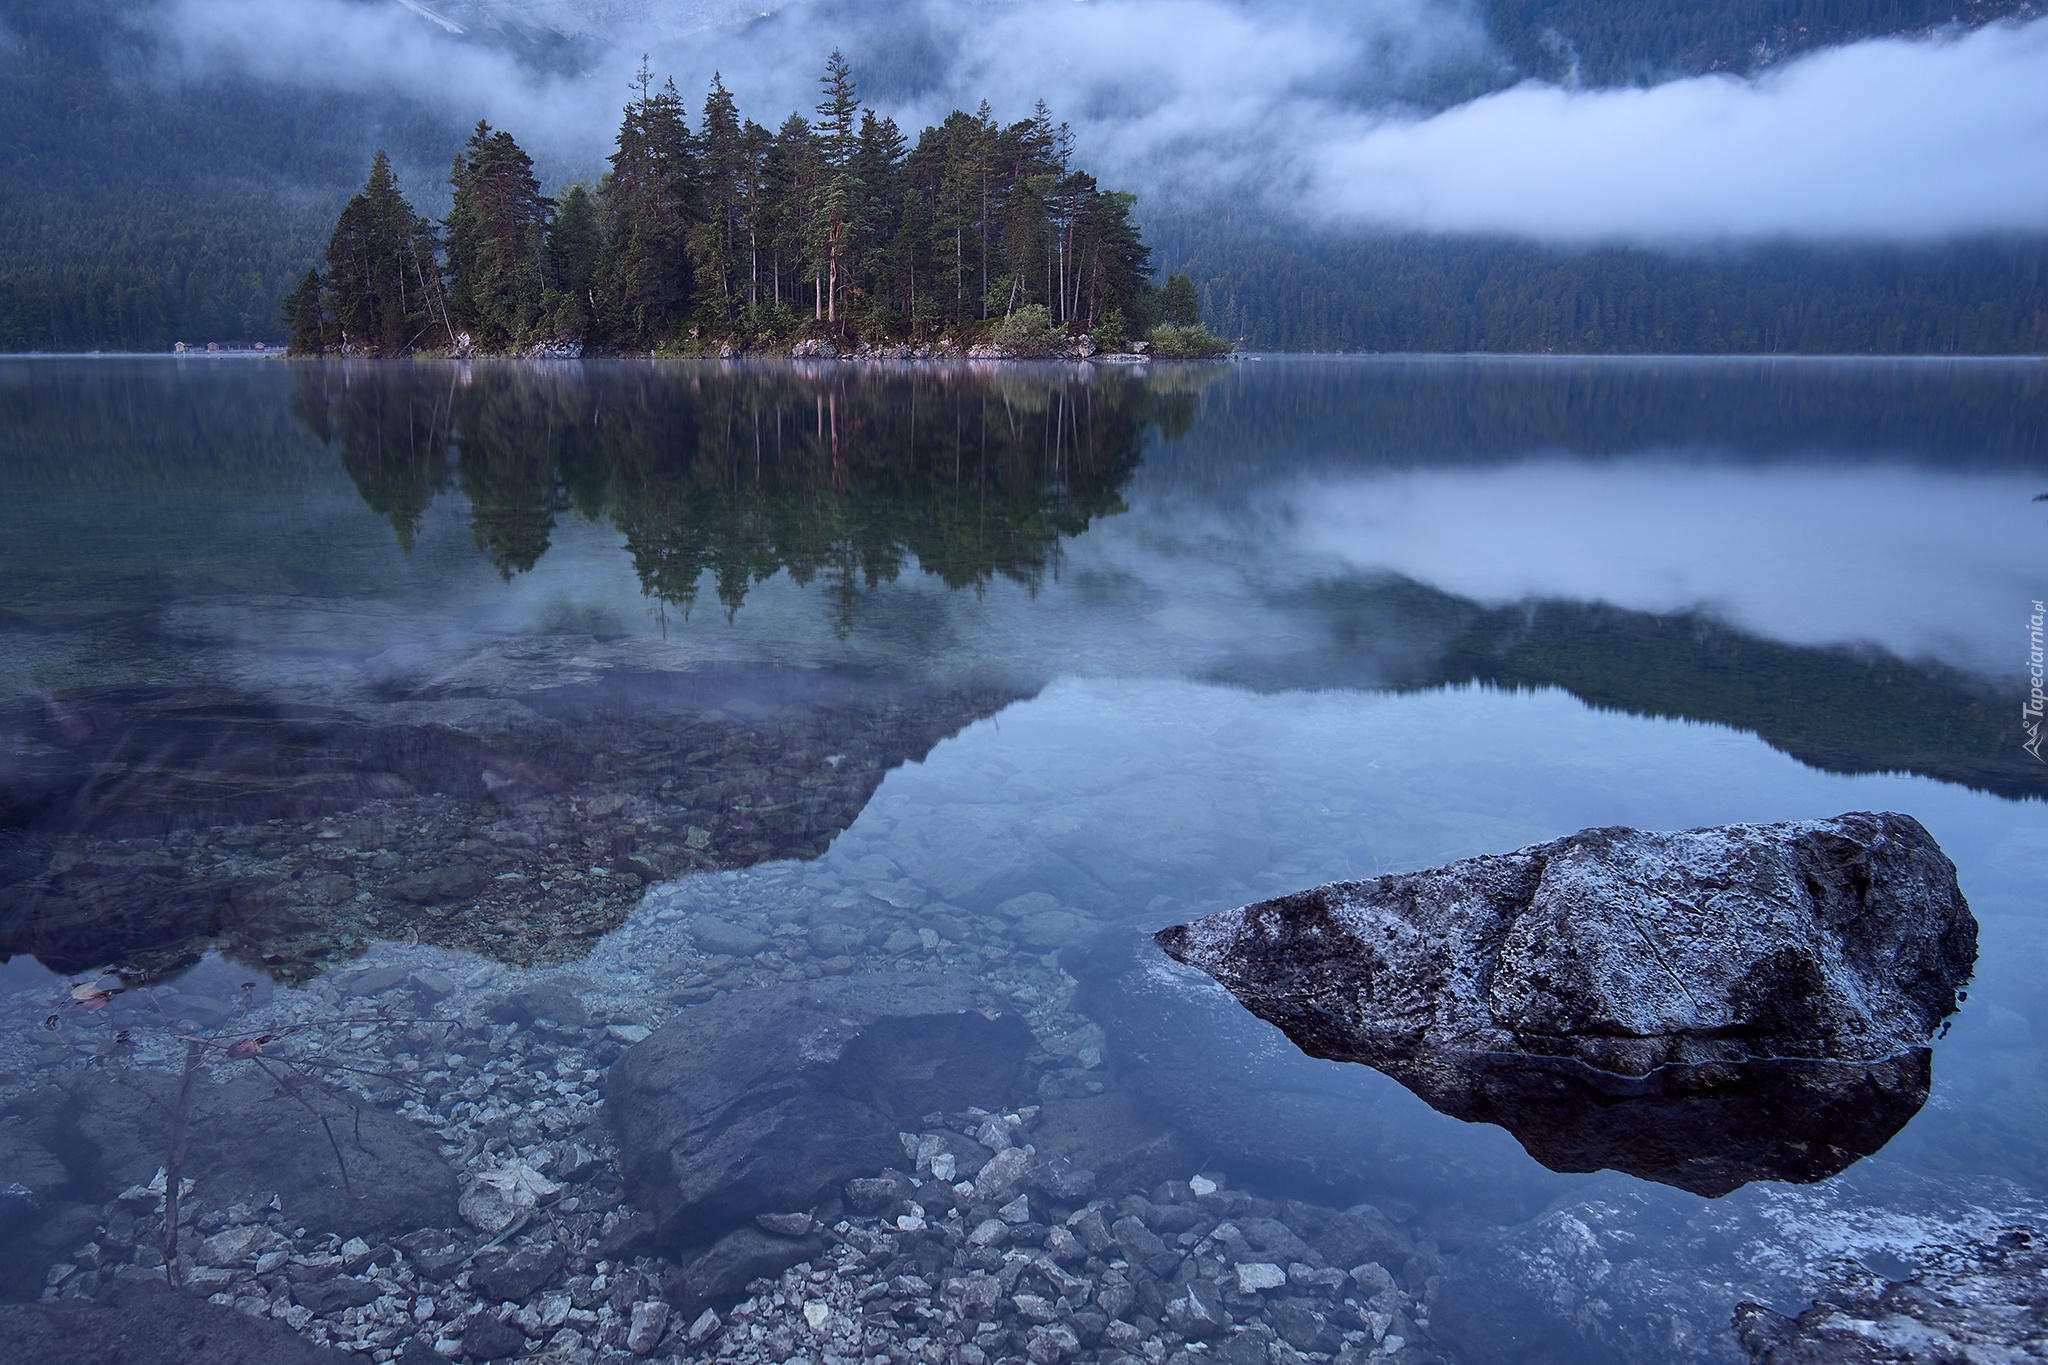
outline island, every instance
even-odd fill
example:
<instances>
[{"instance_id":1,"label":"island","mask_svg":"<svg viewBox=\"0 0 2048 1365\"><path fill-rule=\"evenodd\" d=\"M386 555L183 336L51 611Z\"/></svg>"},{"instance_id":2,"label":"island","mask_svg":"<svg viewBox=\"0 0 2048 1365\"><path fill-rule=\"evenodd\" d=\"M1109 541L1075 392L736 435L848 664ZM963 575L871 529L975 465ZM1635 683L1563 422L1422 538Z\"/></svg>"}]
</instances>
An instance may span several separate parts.
<instances>
[{"instance_id":1,"label":"island","mask_svg":"<svg viewBox=\"0 0 2048 1365\"><path fill-rule=\"evenodd\" d=\"M1196 286L1181 272L1154 286L1151 254L1131 217L1135 195L1106 189L1073 162L1071 133L1039 102L1030 118L999 125L985 100L973 114L956 110L910 145L893 119L862 107L848 62L836 50L826 64L815 121L793 111L774 131L740 115L735 99L715 75L694 130L673 81L657 86L644 63L606 172L595 186L572 184L557 197L544 196L531 159L510 134L480 121L450 170L451 212L436 225L404 197L386 154L376 153L365 187L343 208L326 252L326 270L310 269L284 303L292 355L576 358L585 355L941 359L1195 359L1224 355L1232 348L1201 325Z\"/></svg>"}]
</instances>

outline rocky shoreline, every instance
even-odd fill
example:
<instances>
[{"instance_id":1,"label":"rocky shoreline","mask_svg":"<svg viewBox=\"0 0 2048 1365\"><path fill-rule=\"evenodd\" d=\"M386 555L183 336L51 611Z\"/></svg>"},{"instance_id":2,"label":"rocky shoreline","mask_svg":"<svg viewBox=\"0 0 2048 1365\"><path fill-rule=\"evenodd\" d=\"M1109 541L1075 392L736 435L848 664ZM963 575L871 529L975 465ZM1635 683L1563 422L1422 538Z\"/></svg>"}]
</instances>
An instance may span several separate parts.
<instances>
[{"instance_id":1,"label":"rocky shoreline","mask_svg":"<svg viewBox=\"0 0 2048 1365\"><path fill-rule=\"evenodd\" d=\"M849 833L818 863L775 862L655 885L574 970L509 968L430 944L376 943L352 966L288 991L213 957L164 986L98 1002L39 985L0 1000L0 1246L6 1247L0 1345L61 1340L83 1360L94 1342L126 1340L164 1279L169 1086L192 1036L210 1040L195 1086L180 1202L180 1304L226 1360L289 1359L265 1333L288 1331L310 1351L406 1365L518 1359L592 1365L718 1360L741 1365L1419 1365L1520 1360L1518 1343L1578 1343L1586 1360L1739 1360L1729 1318L1743 1299L1796 1308L1840 1281L1842 1250L1887 1265L2043 1214L2016 1191L1850 1176L1806 1190L1759 1186L1719 1202L1598 1188L1544 1209L1501 1209L1492 1225L1420 1213L1420 1190L1485 1184L1484 1171L1388 1165L1373 1103L1339 1088L1311 1097L1297 1068L1215 982L1041 891L979 911L933 899L932 890ZM803 1041L815 1094L866 1095L859 1163L792 1184L754 1183L683 1119L657 1130L621 1117L622 1079L665 1046L735 1057L734 1030L759 1031L763 1058L815 1033L786 1003L808 1000L857 1023L838 1050ZM945 1034L872 1020L939 1018L949 1009L886 1004L909 981L1008 1018L965 1080L988 1093L917 1113L884 1095L919 1096L923 1070L888 1060L964 1046ZM766 1105L793 1119L761 1151L802 1168L804 1124L834 1147L843 1111L787 1106L789 1079L761 1072L696 1079L686 1096L705 1113ZM664 1206L654 1187L687 1177L704 1193Z\"/></svg>"}]
</instances>

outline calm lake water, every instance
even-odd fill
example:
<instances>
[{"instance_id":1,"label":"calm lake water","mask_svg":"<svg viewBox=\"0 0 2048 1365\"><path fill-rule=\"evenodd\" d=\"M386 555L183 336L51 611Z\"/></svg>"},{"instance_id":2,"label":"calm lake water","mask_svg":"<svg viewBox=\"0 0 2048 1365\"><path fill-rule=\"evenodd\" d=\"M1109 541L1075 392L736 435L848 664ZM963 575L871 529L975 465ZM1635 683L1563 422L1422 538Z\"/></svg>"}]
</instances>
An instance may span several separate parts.
<instances>
[{"instance_id":1,"label":"calm lake water","mask_svg":"<svg viewBox=\"0 0 2048 1365\"><path fill-rule=\"evenodd\" d=\"M18 360L0 373L0 1298L108 1297L163 1270L173 1113L186 1114L179 1278L191 1294L372 1358L873 1362L1742 1361L1728 1321L1742 1299L1794 1313L1845 1276L1904 1278L1956 1243L2048 1217L2047 768L2022 748L2030 621L2048 569L2048 364L1262 358L1214 367L823 368L625 363L495 365ZM1760 1178L1717 1200L1618 1173L1549 1171L1499 1128L1450 1119L1369 1069L1311 1060L1149 945L1149 930L1300 888L1509 850L1595 825L1667 829L1856 811L1909 812L1951 855L1982 932L1969 1000L1934 1046L1931 1096L1881 1151L1814 1185ZM1032 1037L975 1113L897 1114L899 1187L875 1194L886 1161L832 1172L814 1201L656 1227L603 1103L611 1065L671 1021L715 1053L741 999L899 971L966 978L1003 994ZM754 1236L753 1262L720 1237L756 1213L816 1216ZM1034 1149L1013 1186L973 1176L1008 1144ZM815 1132L801 1157L754 1150L749 1169L833 1159ZM1296 1272L1261 1289L1238 1263Z\"/></svg>"}]
</instances>

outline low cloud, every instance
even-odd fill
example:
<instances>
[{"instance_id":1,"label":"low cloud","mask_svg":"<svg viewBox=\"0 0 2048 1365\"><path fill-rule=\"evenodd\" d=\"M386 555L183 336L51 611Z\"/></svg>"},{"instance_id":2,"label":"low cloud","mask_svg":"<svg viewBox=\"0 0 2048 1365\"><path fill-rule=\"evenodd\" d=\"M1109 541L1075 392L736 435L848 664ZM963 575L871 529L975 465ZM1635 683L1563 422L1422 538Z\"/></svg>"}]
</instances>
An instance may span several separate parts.
<instances>
[{"instance_id":1,"label":"low cloud","mask_svg":"<svg viewBox=\"0 0 2048 1365\"><path fill-rule=\"evenodd\" d=\"M1751 80L1717 76L1678 80L1647 89L1569 90L1531 82L1419 120L1386 122L1323 149L1308 201L1331 219L1430 231L1513 233L1548 239L1686 241L1751 237L1923 240L1954 234L2048 229L2048 20L2021 27L1995 26L1952 40L1876 40L1820 52Z\"/></svg>"},{"instance_id":2,"label":"low cloud","mask_svg":"<svg viewBox=\"0 0 2048 1365\"><path fill-rule=\"evenodd\" d=\"M2048 20L1939 39L1871 41L1813 54L1750 80L1719 76L1676 80L1645 89L1572 90L1530 81L1435 113L1419 112L1426 91L1496 81L1501 69L1474 8L1463 0L1395 0L1366 6L1329 0L912 0L892 5L810 4L762 14L732 0L664 8L589 0L297 0L166 0L159 18L182 77L231 71L276 83L403 97L462 124L481 116L510 129L561 173L590 175L602 167L631 75L644 53L695 102L716 69L752 116L769 123L815 102L815 75L832 46L848 51L872 101L911 130L987 97L999 119L1021 118L1040 97L1074 127L1082 160L1107 180L1184 208L1226 200L1322 227L1510 234L1557 242L1629 241L1676 245L1775 238L1918 241L1958 234L2048 229ZM539 69L481 15L539 30L551 23L581 45L577 75Z\"/></svg>"}]
</instances>

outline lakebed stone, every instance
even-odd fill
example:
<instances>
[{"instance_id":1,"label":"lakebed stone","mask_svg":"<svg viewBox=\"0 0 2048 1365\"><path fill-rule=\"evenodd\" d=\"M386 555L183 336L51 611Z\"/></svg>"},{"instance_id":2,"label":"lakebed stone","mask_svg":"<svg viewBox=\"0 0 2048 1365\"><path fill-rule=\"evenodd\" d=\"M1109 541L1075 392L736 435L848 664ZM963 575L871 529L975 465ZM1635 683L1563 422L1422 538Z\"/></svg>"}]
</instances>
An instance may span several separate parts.
<instances>
[{"instance_id":1,"label":"lakebed stone","mask_svg":"<svg viewBox=\"0 0 2048 1365\"><path fill-rule=\"evenodd\" d=\"M662 1239L673 1246L701 1245L760 1214L811 1210L852 1178L887 1167L902 1154L898 1134L929 1112L998 1107L1008 1098L1033 1039L1027 1024L1009 1002L970 980L933 973L901 973L829 979L739 992L689 1009L622 1054L606 1084L605 1112L619 1143L619 1166L634 1204L654 1214Z\"/></svg>"},{"instance_id":2,"label":"lakebed stone","mask_svg":"<svg viewBox=\"0 0 2048 1365\"><path fill-rule=\"evenodd\" d=\"M351 1357L305 1339L280 1322L264 1320L144 1281L125 1281L98 1302L73 1301L0 1306L0 1359L70 1365L187 1365L200 1360L212 1365L337 1365Z\"/></svg>"},{"instance_id":3,"label":"lakebed stone","mask_svg":"<svg viewBox=\"0 0 2048 1365\"><path fill-rule=\"evenodd\" d=\"M1877 1148L1926 1100L1929 1035L1956 1004L1976 958L1976 928L1949 860L1910 816L1858 813L1829 820L1655 833L1600 828L1522 850L1364 882L1338 883L1164 929L1156 938L1170 956L1208 973L1312 1056L1365 1063L1394 1077L1442 1112L1508 1127L1538 1159L1560 1170L1620 1169L1710 1195L1758 1178L1820 1180Z\"/></svg>"},{"instance_id":4,"label":"lakebed stone","mask_svg":"<svg viewBox=\"0 0 2048 1365\"><path fill-rule=\"evenodd\" d=\"M274 1195L294 1223L347 1235L376 1236L453 1223L456 1211L456 1176L426 1133L386 1110L307 1085L294 1097L261 1073L220 1081L196 1079L188 1099L184 1169L201 1207L265 1203ZM90 1071L67 1084L26 1095L7 1106L23 1136L40 1142L69 1172L76 1186L98 1201L110 1200L130 1186L147 1184L168 1159L178 1082L170 1073Z\"/></svg>"},{"instance_id":5,"label":"lakebed stone","mask_svg":"<svg viewBox=\"0 0 2048 1365\"><path fill-rule=\"evenodd\" d=\"M1778 1315L1799 1316L1820 1297L1845 1307L1876 1269L1881 1279L1929 1283L1972 1263L1956 1249L1995 1244L2007 1229L2045 1226L2043 1201L2008 1181L1980 1177L1927 1179L1880 1157L1813 1186L1757 1183L1713 1201L1612 1177L1528 1222L1482 1235L1449 1262L1432 1327L1470 1365L1731 1365L1745 1358L1729 1325L1741 1304L1766 1305ZM1788 1353L1756 1357L1776 1365L1822 1365L1837 1361L1907 1362L2027 1357L1931 1353L1866 1357ZM1760 1344L1782 1339L1783 1322L1744 1310Z\"/></svg>"},{"instance_id":6,"label":"lakebed stone","mask_svg":"<svg viewBox=\"0 0 2048 1365\"><path fill-rule=\"evenodd\" d=\"M1738 1305L1734 1323L1736 1337L1754 1365L1895 1365L1901 1361L2027 1360L2043 1358L2048 1320L2048 1251L2035 1228L2009 1228L1964 1246L1929 1249L1929 1266L1898 1282L1854 1265L1795 1318L1755 1302Z\"/></svg>"}]
</instances>

